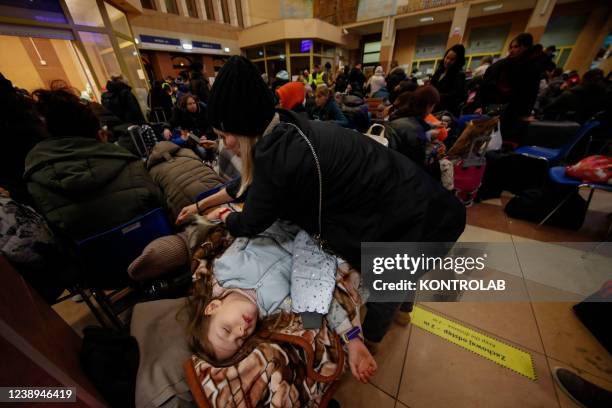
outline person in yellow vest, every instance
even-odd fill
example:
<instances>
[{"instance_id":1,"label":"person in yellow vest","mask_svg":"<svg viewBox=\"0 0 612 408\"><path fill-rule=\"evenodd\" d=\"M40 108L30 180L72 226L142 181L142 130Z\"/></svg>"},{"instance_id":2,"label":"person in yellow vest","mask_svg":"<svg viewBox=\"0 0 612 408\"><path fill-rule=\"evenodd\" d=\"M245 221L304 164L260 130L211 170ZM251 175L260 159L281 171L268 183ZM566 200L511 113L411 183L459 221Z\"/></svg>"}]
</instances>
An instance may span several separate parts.
<instances>
[{"instance_id":1,"label":"person in yellow vest","mask_svg":"<svg viewBox=\"0 0 612 408\"><path fill-rule=\"evenodd\" d=\"M308 85L309 83L314 90L318 86L326 83L324 78L325 74L325 72L321 72L321 69L319 64L315 65L311 74L309 74L308 79Z\"/></svg>"}]
</instances>

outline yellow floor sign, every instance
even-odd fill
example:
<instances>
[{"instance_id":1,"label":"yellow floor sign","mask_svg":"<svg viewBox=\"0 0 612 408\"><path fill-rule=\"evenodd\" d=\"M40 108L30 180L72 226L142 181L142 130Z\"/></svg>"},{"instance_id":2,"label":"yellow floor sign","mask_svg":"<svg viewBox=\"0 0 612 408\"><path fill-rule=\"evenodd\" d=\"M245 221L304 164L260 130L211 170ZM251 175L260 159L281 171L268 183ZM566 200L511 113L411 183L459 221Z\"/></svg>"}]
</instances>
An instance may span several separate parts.
<instances>
[{"instance_id":1,"label":"yellow floor sign","mask_svg":"<svg viewBox=\"0 0 612 408\"><path fill-rule=\"evenodd\" d=\"M534 381L537 379L531 355L526 352L450 320L419 307L415 306L411 315L411 323L420 328L479 355L501 366L516 372Z\"/></svg>"}]
</instances>

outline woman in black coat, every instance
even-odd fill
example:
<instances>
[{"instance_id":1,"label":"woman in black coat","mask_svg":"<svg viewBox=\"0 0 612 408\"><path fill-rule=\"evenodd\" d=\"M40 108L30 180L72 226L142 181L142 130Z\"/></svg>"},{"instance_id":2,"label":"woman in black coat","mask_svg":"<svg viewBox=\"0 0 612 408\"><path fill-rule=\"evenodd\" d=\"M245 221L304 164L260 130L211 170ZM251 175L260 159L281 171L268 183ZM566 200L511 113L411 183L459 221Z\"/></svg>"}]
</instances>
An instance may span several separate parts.
<instances>
[{"instance_id":1,"label":"woman in black coat","mask_svg":"<svg viewBox=\"0 0 612 408\"><path fill-rule=\"evenodd\" d=\"M150 120L156 122L157 122L169 119L172 111L173 105L172 98L163 87L164 82L155 80L153 84L149 97L149 108L151 109ZM163 112L163 118L160 112Z\"/></svg>"},{"instance_id":2,"label":"woman in black coat","mask_svg":"<svg viewBox=\"0 0 612 408\"><path fill-rule=\"evenodd\" d=\"M260 77L257 68L246 58L234 56L224 66L217 77L209 99L209 116L215 132L224 139L225 146L242 158L240 194L249 188L242 213L229 213L225 210L216 210L208 214L208 218L224 220L232 236L252 236L263 231L279 218L293 222L312 235L319 234L334 252L359 269L361 262L361 242L455 241L465 227L465 210L458 200L434 181L415 164L400 154L356 132L325 122L307 120L295 113L283 110L275 111L273 97ZM380 343L400 304L374 303L369 305L364 328L366 339ZM307 137L317 154L323 181L321 198L319 196L319 177L313 154L301 133ZM320 232L318 224L320 198L322 202L322 227Z\"/></svg>"},{"instance_id":3,"label":"woman in black coat","mask_svg":"<svg viewBox=\"0 0 612 408\"><path fill-rule=\"evenodd\" d=\"M465 74L462 69L465 63L465 47L459 43L449 48L444 55L443 61L432 77L431 84L439 91L441 100L437 107L439 111L444 110L449 111L458 117L460 110L460 105L466 101L466 83Z\"/></svg>"},{"instance_id":4,"label":"woman in black coat","mask_svg":"<svg viewBox=\"0 0 612 408\"><path fill-rule=\"evenodd\" d=\"M180 99L177 105L173 110L170 122L171 129L167 127L164 131L164 135L167 140L171 137L171 130L178 128L184 131L189 131L200 137L205 135L209 139L216 139L216 137L210 129L207 113L207 108L205 104L198 101L197 97L187 94Z\"/></svg>"}]
</instances>

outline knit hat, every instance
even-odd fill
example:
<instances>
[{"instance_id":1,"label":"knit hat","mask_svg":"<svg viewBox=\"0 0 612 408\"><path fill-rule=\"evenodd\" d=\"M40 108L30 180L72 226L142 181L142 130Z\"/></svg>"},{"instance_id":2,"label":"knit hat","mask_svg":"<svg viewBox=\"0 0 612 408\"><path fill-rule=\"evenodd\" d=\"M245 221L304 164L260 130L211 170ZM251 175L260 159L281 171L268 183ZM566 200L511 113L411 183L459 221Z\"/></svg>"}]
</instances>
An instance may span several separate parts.
<instances>
[{"instance_id":1,"label":"knit hat","mask_svg":"<svg viewBox=\"0 0 612 408\"><path fill-rule=\"evenodd\" d=\"M285 109L291 109L300 104L304 101L305 93L305 86L303 82L289 82L276 90L280 100L281 107Z\"/></svg>"},{"instance_id":2,"label":"knit hat","mask_svg":"<svg viewBox=\"0 0 612 408\"><path fill-rule=\"evenodd\" d=\"M223 66L216 77L208 101L208 118L213 127L222 131L245 136L254 136L262 135L275 113L275 105L272 93L262 79L256 66L247 58L240 56L232 56Z\"/></svg>"}]
</instances>

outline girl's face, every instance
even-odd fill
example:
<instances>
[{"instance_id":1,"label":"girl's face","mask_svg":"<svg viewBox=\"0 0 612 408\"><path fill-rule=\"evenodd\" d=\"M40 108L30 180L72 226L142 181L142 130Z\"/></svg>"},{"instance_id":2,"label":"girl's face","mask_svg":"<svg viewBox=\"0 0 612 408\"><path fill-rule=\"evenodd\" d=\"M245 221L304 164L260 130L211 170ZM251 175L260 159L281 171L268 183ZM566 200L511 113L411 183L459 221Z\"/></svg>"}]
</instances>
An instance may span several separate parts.
<instances>
[{"instance_id":1,"label":"girl's face","mask_svg":"<svg viewBox=\"0 0 612 408\"><path fill-rule=\"evenodd\" d=\"M187 104L186 107L189 112L194 113L197 111L197 104L195 100L196 99L190 98L187 100Z\"/></svg>"},{"instance_id":2,"label":"girl's face","mask_svg":"<svg viewBox=\"0 0 612 408\"><path fill-rule=\"evenodd\" d=\"M225 148L231 151L239 157L240 157L240 146L238 138L234 135L230 133L224 132L214 128L214 131L218 137L223 139Z\"/></svg>"},{"instance_id":3,"label":"girl's face","mask_svg":"<svg viewBox=\"0 0 612 408\"><path fill-rule=\"evenodd\" d=\"M210 302L204 311L205 315L209 316L210 322L208 329L208 333L204 333L213 349L217 358L221 360L227 359L234 355L242 346L247 338L253 334L257 322L258 314L258 309L256 304L246 296L238 292L231 292L222 299L216 299Z\"/></svg>"},{"instance_id":4,"label":"girl's face","mask_svg":"<svg viewBox=\"0 0 612 408\"><path fill-rule=\"evenodd\" d=\"M447 69L449 69L455 62L457 58L457 56L455 52L453 51L449 51L446 55L444 59L444 67Z\"/></svg>"},{"instance_id":5,"label":"girl's face","mask_svg":"<svg viewBox=\"0 0 612 408\"><path fill-rule=\"evenodd\" d=\"M512 58L520 56L526 49L527 48L522 46L516 41L512 41L510 45L509 46L509 51L508 56Z\"/></svg>"},{"instance_id":6,"label":"girl's face","mask_svg":"<svg viewBox=\"0 0 612 408\"><path fill-rule=\"evenodd\" d=\"M328 96L326 94L322 93L318 94L317 94L315 98L315 103L317 107L324 107L328 100Z\"/></svg>"}]
</instances>

